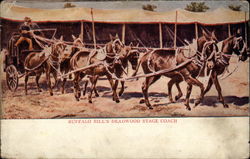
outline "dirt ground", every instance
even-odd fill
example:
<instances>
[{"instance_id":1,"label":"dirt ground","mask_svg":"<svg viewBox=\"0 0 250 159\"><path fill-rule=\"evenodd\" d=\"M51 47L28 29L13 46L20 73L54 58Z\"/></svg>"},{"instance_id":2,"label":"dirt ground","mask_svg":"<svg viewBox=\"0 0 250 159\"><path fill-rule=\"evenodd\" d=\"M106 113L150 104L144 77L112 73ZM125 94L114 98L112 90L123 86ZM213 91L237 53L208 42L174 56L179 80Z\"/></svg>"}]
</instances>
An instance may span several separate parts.
<instances>
[{"instance_id":1,"label":"dirt ground","mask_svg":"<svg viewBox=\"0 0 250 159\"><path fill-rule=\"evenodd\" d=\"M24 78L20 79L18 89L14 92L9 91L6 84L5 73L1 71L2 85L2 118L7 119L52 118L67 118L112 117L159 117L172 116L176 117L191 116L245 116L249 115L249 68L249 61L240 64L238 70L229 77L220 81L226 103L229 105L229 108L223 108L223 105L217 101L217 92L214 86L205 97L202 103L198 107L194 108L194 99L199 95L199 89L194 86L191 97L191 111L186 110L184 103L184 96L179 100L174 103L170 103L167 94L167 83L169 79L165 77L162 78L151 86L149 90L150 94L150 101L154 108L153 110L148 109L145 104L140 102L143 97L141 90L141 86L144 79L142 78L137 81L126 82L126 88L124 93L120 98L120 103L115 103L112 99L110 85L106 79L99 80L97 84L97 89L101 97L95 97L92 104L88 103L87 96L82 96L80 101L76 101L73 94L73 86L72 81L69 81L66 86L66 94L61 94L58 88L54 89L54 96L50 96L47 90L45 75L43 75L40 81L43 91L39 92L37 91L34 77L30 78L28 86L28 95L25 95L24 90ZM232 59L229 69L231 71L236 67L236 59ZM186 90L186 83L182 82L181 87L185 96ZM174 86L173 94L176 95L177 91Z\"/></svg>"}]
</instances>

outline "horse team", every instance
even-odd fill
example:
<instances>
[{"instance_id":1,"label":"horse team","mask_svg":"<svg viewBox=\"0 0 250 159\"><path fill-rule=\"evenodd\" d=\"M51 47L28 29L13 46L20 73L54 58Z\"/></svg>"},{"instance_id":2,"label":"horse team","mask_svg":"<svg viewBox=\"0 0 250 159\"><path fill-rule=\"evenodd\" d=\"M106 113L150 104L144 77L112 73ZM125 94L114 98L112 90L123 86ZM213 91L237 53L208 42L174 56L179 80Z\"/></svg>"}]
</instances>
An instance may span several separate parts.
<instances>
[{"instance_id":1,"label":"horse team","mask_svg":"<svg viewBox=\"0 0 250 159\"><path fill-rule=\"evenodd\" d=\"M210 89L213 83L218 91L218 98L225 108L229 107L224 100L218 78L226 69L229 65L229 61L233 53L237 55L241 61L246 61L248 56L247 47L242 36L237 35L229 37L222 41L222 47L218 48L218 41L214 33L207 33L203 30L203 35L197 39L197 47L193 56L189 57L185 56L184 50L180 48L174 49L152 49L143 54L140 59L140 53L137 46L130 45L128 46L124 45L117 36L110 36L110 41L103 47L98 47L94 49L86 48L80 38L73 37L74 41L72 45L65 44L62 39L58 40L54 43L47 47L40 53L30 53L26 58L24 64L25 70L25 91L27 95L27 87L28 77L32 74L36 76L37 91L41 91L39 84L39 80L43 71L46 75L46 79L50 94L53 95L53 91L51 83L50 74L52 74L56 81L60 76L62 83L61 92L64 93L65 84L67 77L71 78L73 73L74 96L78 102L81 95L81 91L79 83L86 75L91 83L91 87L88 98L88 102L92 103L92 96L93 90L97 98L99 95L96 89L97 80L101 76L106 76L112 89L113 100L118 103L120 97L124 91L124 80L121 80L128 67L128 63L130 63L134 72L132 76L137 77L136 74L141 66L145 76L145 80L142 85L142 92L144 96L146 105L149 109L153 109L148 98L148 88L162 76L170 78L168 85L168 94L170 102L174 102L172 95L172 88L174 84L177 88L179 94L175 96L175 101L181 98L183 94L179 84L184 80L187 84L185 104L187 110L191 110L189 100L193 85L200 87L200 94L198 98L195 102L195 107L201 103L204 96ZM206 87L196 78L208 74L208 82ZM121 82L122 88L117 95L117 89L119 81ZM83 95L85 95L88 82L86 82L83 91Z\"/></svg>"}]
</instances>

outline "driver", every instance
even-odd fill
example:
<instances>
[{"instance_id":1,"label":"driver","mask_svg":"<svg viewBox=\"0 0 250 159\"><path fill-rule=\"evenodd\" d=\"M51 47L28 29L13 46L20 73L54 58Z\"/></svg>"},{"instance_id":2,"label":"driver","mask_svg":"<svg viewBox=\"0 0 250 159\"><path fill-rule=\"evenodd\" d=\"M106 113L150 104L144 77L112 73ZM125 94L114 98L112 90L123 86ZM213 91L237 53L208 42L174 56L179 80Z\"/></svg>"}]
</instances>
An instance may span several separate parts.
<instances>
[{"instance_id":1,"label":"driver","mask_svg":"<svg viewBox=\"0 0 250 159\"><path fill-rule=\"evenodd\" d=\"M27 17L24 18L24 23L20 26L19 31L20 29L21 36L15 44L16 47L18 47L18 46L21 42L26 41L29 45L29 50L33 50L32 38L32 34L34 33L30 32L35 29L39 29L39 28L37 24L32 22L31 18Z\"/></svg>"}]
</instances>

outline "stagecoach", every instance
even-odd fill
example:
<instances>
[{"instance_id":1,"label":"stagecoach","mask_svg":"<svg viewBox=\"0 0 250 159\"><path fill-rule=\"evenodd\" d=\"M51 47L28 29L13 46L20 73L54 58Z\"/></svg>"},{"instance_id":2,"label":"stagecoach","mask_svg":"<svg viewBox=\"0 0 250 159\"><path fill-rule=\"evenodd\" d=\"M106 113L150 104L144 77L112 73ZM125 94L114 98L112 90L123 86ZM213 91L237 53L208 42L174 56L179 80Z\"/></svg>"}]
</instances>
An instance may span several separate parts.
<instances>
[{"instance_id":1,"label":"stagecoach","mask_svg":"<svg viewBox=\"0 0 250 159\"><path fill-rule=\"evenodd\" d=\"M43 49L44 44L48 44L49 41L53 40L56 33L57 29L51 28L53 29L43 29L33 30L34 34L47 40L43 41L33 38L32 37L32 41L34 50L28 50L28 43L24 40L17 48L15 45L16 41L20 38L20 33L14 32L11 36L8 42L7 47L2 49L1 53L3 57L3 68L5 73L6 71L6 82L9 89L14 92L17 88L18 86L19 78L23 77L25 72L24 65L23 66L25 59L29 53L34 52L41 52Z\"/></svg>"}]
</instances>

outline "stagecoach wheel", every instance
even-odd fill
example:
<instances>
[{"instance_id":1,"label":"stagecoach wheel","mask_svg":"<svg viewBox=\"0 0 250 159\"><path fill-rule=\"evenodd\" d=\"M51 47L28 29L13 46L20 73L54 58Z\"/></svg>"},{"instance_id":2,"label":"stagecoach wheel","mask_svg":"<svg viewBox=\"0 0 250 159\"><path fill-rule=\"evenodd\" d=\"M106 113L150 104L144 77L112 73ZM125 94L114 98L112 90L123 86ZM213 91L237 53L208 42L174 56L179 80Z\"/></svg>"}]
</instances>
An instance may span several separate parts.
<instances>
[{"instance_id":1,"label":"stagecoach wheel","mask_svg":"<svg viewBox=\"0 0 250 159\"><path fill-rule=\"evenodd\" d=\"M13 65L9 65L6 69L6 79L7 85L10 90L14 92L16 90L18 86L19 79L18 78L18 73L16 67Z\"/></svg>"}]
</instances>

